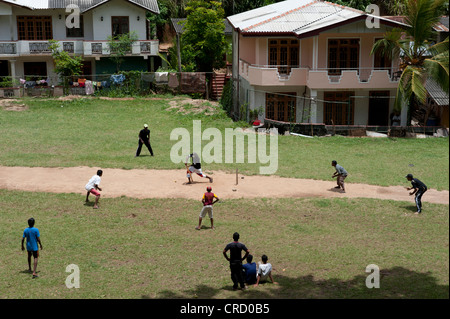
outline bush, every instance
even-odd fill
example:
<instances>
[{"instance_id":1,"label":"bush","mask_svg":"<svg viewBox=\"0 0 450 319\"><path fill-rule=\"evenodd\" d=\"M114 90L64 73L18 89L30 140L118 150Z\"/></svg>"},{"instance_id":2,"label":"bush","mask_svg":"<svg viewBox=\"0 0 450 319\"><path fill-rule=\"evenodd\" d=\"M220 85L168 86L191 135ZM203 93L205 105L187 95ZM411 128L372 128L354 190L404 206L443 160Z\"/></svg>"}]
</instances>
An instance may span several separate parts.
<instances>
[{"instance_id":1,"label":"bush","mask_svg":"<svg viewBox=\"0 0 450 319\"><path fill-rule=\"evenodd\" d=\"M219 102L222 107L226 112L229 117L232 117L233 109L233 89L232 82L230 79L225 85L223 89L222 95Z\"/></svg>"}]
</instances>

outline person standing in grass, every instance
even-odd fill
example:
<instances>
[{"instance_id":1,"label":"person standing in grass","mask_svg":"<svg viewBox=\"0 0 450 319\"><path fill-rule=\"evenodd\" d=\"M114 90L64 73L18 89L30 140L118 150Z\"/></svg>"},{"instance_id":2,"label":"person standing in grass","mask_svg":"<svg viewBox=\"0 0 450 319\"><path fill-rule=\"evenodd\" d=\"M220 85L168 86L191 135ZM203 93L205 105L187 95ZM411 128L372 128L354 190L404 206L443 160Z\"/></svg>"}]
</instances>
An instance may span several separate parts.
<instances>
[{"instance_id":1,"label":"person standing in grass","mask_svg":"<svg viewBox=\"0 0 450 319\"><path fill-rule=\"evenodd\" d=\"M214 229L213 218L213 205L220 200L219 199L213 192L212 194L212 189L209 185L206 190L208 191L203 195L202 202L204 206L203 207L200 214L199 219L199 223L196 229L199 230L201 229L202 220L206 215L207 212L208 214L210 219L211 225L211 229Z\"/></svg>"},{"instance_id":2,"label":"person standing in grass","mask_svg":"<svg viewBox=\"0 0 450 319\"><path fill-rule=\"evenodd\" d=\"M263 282L267 280L269 277L273 284L279 284L273 280L272 273L272 266L271 264L267 262L269 258L265 255L261 256L262 264L260 261L258 264L257 277L255 287L259 285L260 282Z\"/></svg>"},{"instance_id":3,"label":"person standing in grass","mask_svg":"<svg viewBox=\"0 0 450 319\"><path fill-rule=\"evenodd\" d=\"M415 214L420 214L422 211L422 204L421 199L423 195L427 190L427 187L423 182L416 178L414 178L412 174L409 174L405 176L407 180L411 182L412 187L406 188L409 192L409 190L413 190L413 192L410 192L409 195L414 195L415 193L415 201L417 209L417 213L416 211Z\"/></svg>"},{"instance_id":4,"label":"person standing in grass","mask_svg":"<svg viewBox=\"0 0 450 319\"><path fill-rule=\"evenodd\" d=\"M336 171L335 172L332 176L332 178L337 177L337 186L334 188L338 189L342 188L342 189L345 194L345 188L344 181L347 176L348 176L348 172L340 165L336 163L338 162L334 160L332 162L332 166L335 167Z\"/></svg>"},{"instance_id":5,"label":"person standing in grass","mask_svg":"<svg viewBox=\"0 0 450 319\"><path fill-rule=\"evenodd\" d=\"M103 191L102 190L99 186L103 172L102 170L97 170L97 174L91 177L91 178L87 184L86 183L85 189L87 190L86 201L87 202L89 202L89 196L91 192L94 196L96 196L94 205L93 209L99 209L98 204L100 196L101 195L99 191Z\"/></svg>"},{"instance_id":6,"label":"person standing in grass","mask_svg":"<svg viewBox=\"0 0 450 319\"><path fill-rule=\"evenodd\" d=\"M29 271L34 273L32 278L38 277L36 272L38 261L39 253L39 249L38 244L40 245L40 249L43 250L42 244L40 238L40 234L38 229L34 227L35 222L34 218L29 218L28 223L29 227L24 230L21 245L22 251L25 251L24 242L26 237L26 247L28 255L28 259ZM31 265L31 255L34 259L34 266L32 272Z\"/></svg>"},{"instance_id":7,"label":"person standing in grass","mask_svg":"<svg viewBox=\"0 0 450 319\"><path fill-rule=\"evenodd\" d=\"M250 252L244 244L239 242L240 235L236 231L233 235L233 242L229 243L225 248L223 252L224 257L230 262L231 278L233 282L233 290L237 290L239 285L242 290L246 289L242 268L242 261L246 259ZM229 249L230 251L230 257L226 256ZM242 259L242 251L245 251L245 255Z\"/></svg>"},{"instance_id":8,"label":"person standing in grass","mask_svg":"<svg viewBox=\"0 0 450 319\"><path fill-rule=\"evenodd\" d=\"M138 147L135 156L136 157L140 156L141 151L142 149L142 145L144 145L145 144L151 155L152 156L154 156L152 148L150 144L150 131L148 127L148 124L144 124L144 128L141 130L140 131L138 135L139 138L138 143Z\"/></svg>"}]
</instances>

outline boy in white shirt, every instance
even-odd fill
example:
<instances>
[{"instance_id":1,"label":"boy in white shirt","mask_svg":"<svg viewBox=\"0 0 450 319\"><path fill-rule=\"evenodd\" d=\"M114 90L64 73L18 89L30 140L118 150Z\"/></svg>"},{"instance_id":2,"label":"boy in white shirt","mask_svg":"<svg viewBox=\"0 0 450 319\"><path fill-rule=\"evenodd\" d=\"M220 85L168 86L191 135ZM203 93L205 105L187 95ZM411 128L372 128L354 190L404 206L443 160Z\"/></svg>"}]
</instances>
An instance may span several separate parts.
<instances>
[{"instance_id":1,"label":"boy in white shirt","mask_svg":"<svg viewBox=\"0 0 450 319\"><path fill-rule=\"evenodd\" d=\"M86 201L87 202L89 202L89 197L90 193L91 193L96 196L96 197L93 209L98 209L98 203L100 196L100 192L98 192L103 190L99 187L100 181L101 183L102 170L98 170L96 175L92 176L88 183L86 184L85 189L87 190Z\"/></svg>"},{"instance_id":2,"label":"boy in white shirt","mask_svg":"<svg viewBox=\"0 0 450 319\"><path fill-rule=\"evenodd\" d=\"M259 285L260 281L266 281L268 277L269 278L273 284L279 284L273 280L271 272L272 270L272 265L269 263L267 263L268 259L267 255L263 255L261 259L262 259L262 263L258 261L257 280L255 286L254 284L255 287Z\"/></svg>"}]
</instances>

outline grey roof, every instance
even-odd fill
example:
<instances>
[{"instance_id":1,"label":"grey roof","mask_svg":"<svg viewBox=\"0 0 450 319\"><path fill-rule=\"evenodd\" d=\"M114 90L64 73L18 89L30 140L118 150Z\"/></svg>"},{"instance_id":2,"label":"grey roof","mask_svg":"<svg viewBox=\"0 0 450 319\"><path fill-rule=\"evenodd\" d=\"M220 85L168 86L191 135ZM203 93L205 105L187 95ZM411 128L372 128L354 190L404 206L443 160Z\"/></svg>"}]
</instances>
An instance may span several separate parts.
<instances>
[{"instance_id":1,"label":"grey roof","mask_svg":"<svg viewBox=\"0 0 450 319\"><path fill-rule=\"evenodd\" d=\"M435 101L437 105L442 106L448 106L449 104L449 96L444 90L443 92L442 88L438 85L439 84L430 78L428 78L426 83L425 86L431 98Z\"/></svg>"},{"instance_id":2,"label":"grey roof","mask_svg":"<svg viewBox=\"0 0 450 319\"><path fill-rule=\"evenodd\" d=\"M320 0L287 0L227 17L233 27L242 33L247 35L269 33L293 33L299 36L313 33L325 28L328 28L360 19L364 19L375 16L359 10L329 2ZM377 16L380 22L401 27L407 27L407 25L398 21L394 21Z\"/></svg>"},{"instance_id":3,"label":"grey roof","mask_svg":"<svg viewBox=\"0 0 450 319\"><path fill-rule=\"evenodd\" d=\"M106 3L111 0L0 0L3 3L16 5L27 8L32 10L45 9L62 9L66 8L70 4L74 4L79 7L81 12L85 12L89 10L93 9ZM144 9L155 13L159 13L159 9L158 5L157 0L123 0L138 6Z\"/></svg>"},{"instance_id":4,"label":"grey roof","mask_svg":"<svg viewBox=\"0 0 450 319\"><path fill-rule=\"evenodd\" d=\"M184 18L171 18L171 21L176 33L178 34L182 34L184 31L183 25L178 22L186 21L186 19ZM233 29L228 20L226 19L224 19L225 29L224 34L227 35L232 35Z\"/></svg>"}]
</instances>

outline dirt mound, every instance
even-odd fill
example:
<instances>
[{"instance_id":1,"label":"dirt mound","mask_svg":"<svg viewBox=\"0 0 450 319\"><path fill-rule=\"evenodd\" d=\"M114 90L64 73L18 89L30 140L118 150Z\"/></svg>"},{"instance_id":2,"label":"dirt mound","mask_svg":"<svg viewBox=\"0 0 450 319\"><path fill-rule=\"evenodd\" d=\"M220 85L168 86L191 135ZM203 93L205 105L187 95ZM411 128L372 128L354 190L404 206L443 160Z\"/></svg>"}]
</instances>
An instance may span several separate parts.
<instances>
[{"instance_id":1,"label":"dirt mound","mask_svg":"<svg viewBox=\"0 0 450 319\"><path fill-rule=\"evenodd\" d=\"M216 113L219 106L217 102L200 99L192 99L188 98L186 99L176 99L169 102L170 107L166 110L171 110L176 109L178 113L187 114L191 113L198 114L203 112L207 115L211 115Z\"/></svg>"},{"instance_id":2,"label":"dirt mound","mask_svg":"<svg viewBox=\"0 0 450 319\"><path fill-rule=\"evenodd\" d=\"M0 107L7 111L24 111L28 109L28 107L24 104L20 104L14 99L0 99Z\"/></svg>"}]
</instances>

